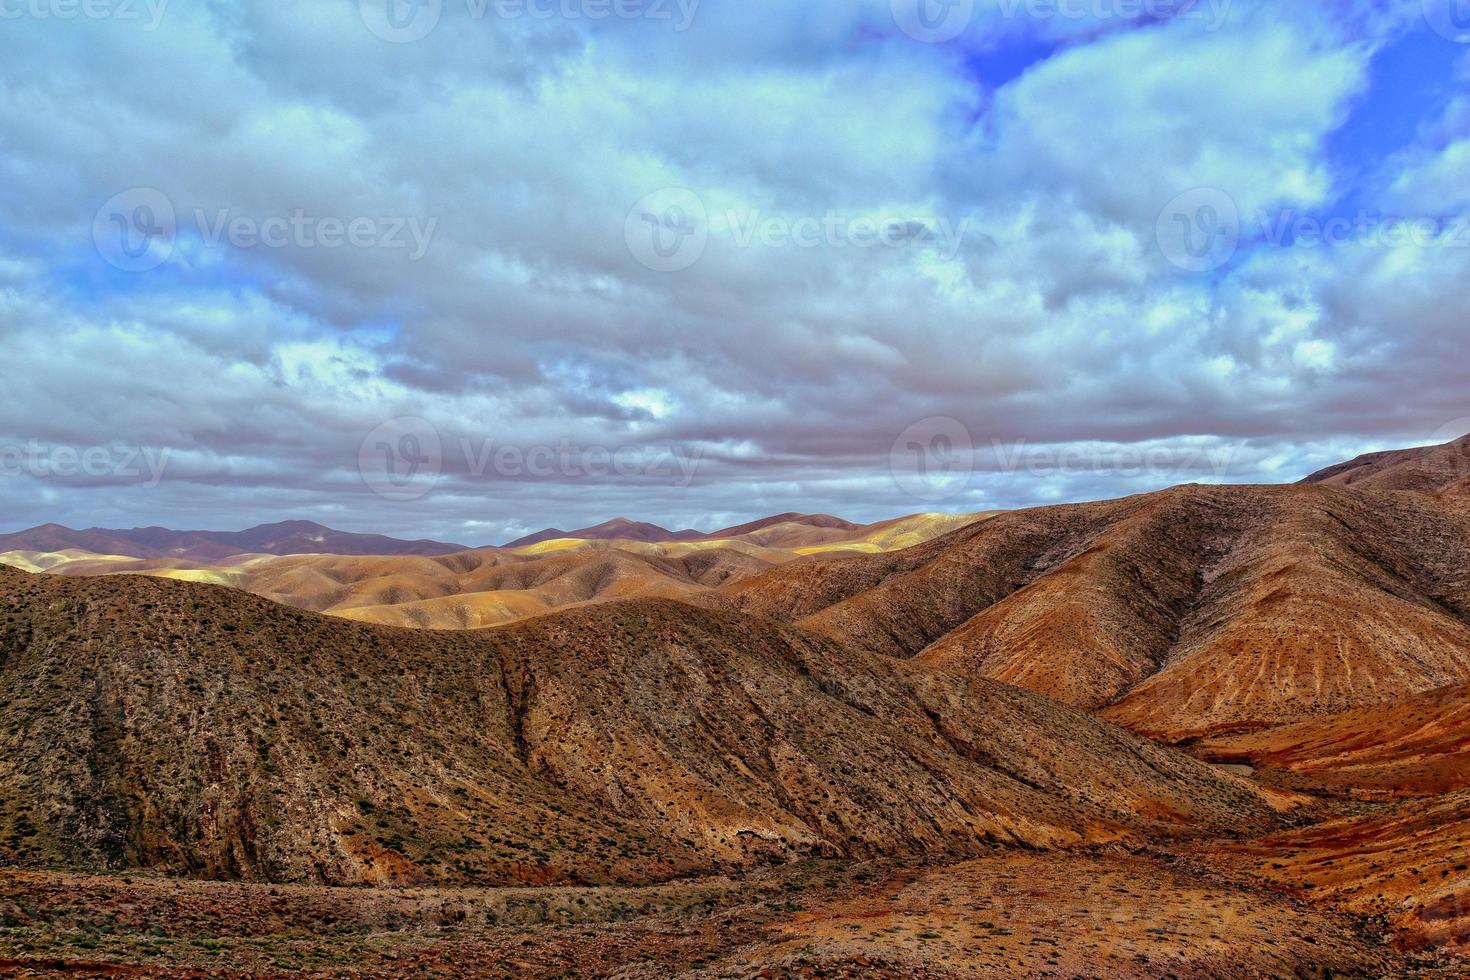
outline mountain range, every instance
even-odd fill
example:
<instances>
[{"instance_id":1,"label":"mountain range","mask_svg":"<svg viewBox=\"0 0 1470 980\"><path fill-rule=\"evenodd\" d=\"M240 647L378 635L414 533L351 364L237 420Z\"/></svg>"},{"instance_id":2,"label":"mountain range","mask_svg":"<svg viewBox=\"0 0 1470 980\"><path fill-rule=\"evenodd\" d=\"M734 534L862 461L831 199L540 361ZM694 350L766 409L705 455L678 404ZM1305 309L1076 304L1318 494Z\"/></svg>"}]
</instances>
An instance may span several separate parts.
<instances>
[{"instance_id":1,"label":"mountain range","mask_svg":"<svg viewBox=\"0 0 1470 980\"><path fill-rule=\"evenodd\" d=\"M828 517L785 514L704 536L645 541L646 527L625 521L514 547L425 555L236 556L214 563L72 555L29 570L0 566L0 870L0 914L52 963L90 963L83 924L56 899L57 875L82 876L112 930L103 961L198 969L199 947L158 945L130 915L147 908L192 931L257 929L327 970L354 963L392 974L410 962L502 973L665 975L704 963L710 975L1413 975L1460 970L1470 949L1470 507L1463 441L1363 458L1286 486L1182 486L1117 500L861 526ZM270 973L256 937L217 947L217 966ZM292 903L377 937L351 947ZM16 948L0 927L0 960Z\"/></svg>"},{"instance_id":2,"label":"mountain range","mask_svg":"<svg viewBox=\"0 0 1470 980\"><path fill-rule=\"evenodd\" d=\"M75 530L54 523L0 536L0 552L28 551L54 553L72 551L137 558L176 558L209 561L245 554L289 555L322 553L352 555L437 555L466 550L463 546L426 540L406 541L381 535L341 532L310 521L290 521L256 526L239 532L177 531L161 527L138 528L126 530L94 528Z\"/></svg>"}]
</instances>

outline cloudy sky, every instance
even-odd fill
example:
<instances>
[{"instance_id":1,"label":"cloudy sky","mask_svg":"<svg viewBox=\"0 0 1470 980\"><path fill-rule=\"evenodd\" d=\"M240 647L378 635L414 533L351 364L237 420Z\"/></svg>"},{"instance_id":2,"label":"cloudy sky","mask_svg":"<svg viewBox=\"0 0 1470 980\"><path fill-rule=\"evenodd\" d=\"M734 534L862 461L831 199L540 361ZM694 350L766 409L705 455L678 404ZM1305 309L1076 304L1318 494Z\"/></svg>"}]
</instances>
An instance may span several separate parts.
<instances>
[{"instance_id":1,"label":"cloudy sky","mask_svg":"<svg viewBox=\"0 0 1470 980\"><path fill-rule=\"evenodd\" d=\"M233 528L298 516L346 528L491 544L546 525L576 527L618 514L704 529L784 510L827 511L858 519L1103 498L1187 481L1282 482L1361 451L1450 439L1470 427L1470 13L1459 0L1280 3L1258 0L612 0L0 0L0 335L6 372L0 407L0 531L40 524Z\"/></svg>"}]
</instances>

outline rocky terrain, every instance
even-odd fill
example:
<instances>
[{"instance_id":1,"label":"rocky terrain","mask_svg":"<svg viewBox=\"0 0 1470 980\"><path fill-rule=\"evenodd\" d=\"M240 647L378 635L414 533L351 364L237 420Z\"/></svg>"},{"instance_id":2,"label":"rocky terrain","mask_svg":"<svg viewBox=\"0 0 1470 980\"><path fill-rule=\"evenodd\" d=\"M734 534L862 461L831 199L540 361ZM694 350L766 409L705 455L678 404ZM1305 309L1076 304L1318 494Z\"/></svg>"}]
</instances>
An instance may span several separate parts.
<instances>
[{"instance_id":1,"label":"rocky terrain","mask_svg":"<svg viewBox=\"0 0 1470 980\"><path fill-rule=\"evenodd\" d=\"M645 980L667 977L913 978L1076 976L1211 978L1453 976L1453 968L1441 956L1395 950L1353 918L1205 871L1146 856L991 851L954 865L895 862L803 861L738 878L714 877L646 887L458 889L346 889L195 882L143 877L0 872L0 970L20 976L458 976L519 977L614 976Z\"/></svg>"},{"instance_id":2,"label":"rocky terrain","mask_svg":"<svg viewBox=\"0 0 1470 980\"><path fill-rule=\"evenodd\" d=\"M1264 882L1282 892L1319 904L1387 922L1402 948L1433 947L1459 953L1470 952L1470 889L1466 883L1470 865L1470 793L1458 792L1428 801L1404 802L1247 842L1227 842L1210 849L1204 860L1215 868L1244 874L1244 880Z\"/></svg>"},{"instance_id":3,"label":"rocky terrain","mask_svg":"<svg viewBox=\"0 0 1470 980\"><path fill-rule=\"evenodd\" d=\"M366 883L640 882L813 855L833 857L962 853L992 841L1042 848L1272 826L1276 813L1253 784L1039 697L975 677L943 679L788 628L666 601L619 603L547 617L501 630L457 634L372 627L300 612L228 589L138 577L70 579L0 572L0 860L15 867L144 868L198 877L281 882Z\"/></svg>"},{"instance_id":4,"label":"rocky terrain","mask_svg":"<svg viewBox=\"0 0 1470 980\"><path fill-rule=\"evenodd\" d=\"M1307 477L1304 483L1387 490L1406 490L1462 497L1470 487L1470 434L1448 444L1369 454L1325 469Z\"/></svg>"},{"instance_id":5,"label":"rocky terrain","mask_svg":"<svg viewBox=\"0 0 1470 980\"><path fill-rule=\"evenodd\" d=\"M1461 976L1470 946L1470 502L1462 493L1461 443L1363 458L1291 487L1182 487L1114 501L859 528L827 516L779 515L702 540L564 539L444 555L248 557L209 562L68 555L42 575L0 566L0 870L0 971L45 975L477 974L503 976Z\"/></svg>"},{"instance_id":6,"label":"rocky terrain","mask_svg":"<svg viewBox=\"0 0 1470 980\"><path fill-rule=\"evenodd\" d=\"M988 516L923 514L862 526L825 515L782 514L711 534L676 532L620 519L572 533L549 530L513 547L471 549L340 533L297 522L232 535L177 532L150 529L141 547L132 532L83 533L44 528L7 537L13 542L61 550L0 550L0 564L66 576L137 574L232 586L295 607L377 624L436 629L475 629L512 622L568 606L639 597L691 598L777 565L842 553L879 553L911 546ZM269 553L237 552L245 541L277 549ZM176 553L161 554L156 546L182 542ZM377 541L383 551L363 553ZM118 548L115 554L85 548Z\"/></svg>"},{"instance_id":7,"label":"rocky terrain","mask_svg":"<svg viewBox=\"0 0 1470 980\"><path fill-rule=\"evenodd\" d=\"M1008 513L903 552L771 569L721 590L733 609L787 621L868 650L933 667L950 666L1024 687L1105 716L1154 738L1175 742L1378 705L1470 680L1470 513L1431 495L1306 487L1182 487L1124 500Z\"/></svg>"}]
</instances>

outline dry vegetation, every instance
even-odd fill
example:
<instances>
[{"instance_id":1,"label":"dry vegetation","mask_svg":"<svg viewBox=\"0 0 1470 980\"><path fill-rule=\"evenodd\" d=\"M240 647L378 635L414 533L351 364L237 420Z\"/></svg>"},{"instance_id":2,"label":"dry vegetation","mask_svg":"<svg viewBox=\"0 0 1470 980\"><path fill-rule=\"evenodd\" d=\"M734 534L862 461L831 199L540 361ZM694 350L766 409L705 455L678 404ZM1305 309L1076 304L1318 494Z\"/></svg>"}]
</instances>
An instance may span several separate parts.
<instances>
[{"instance_id":1,"label":"dry vegetation","mask_svg":"<svg viewBox=\"0 0 1470 980\"><path fill-rule=\"evenodd\" d=\"M953 865L883 862L805 861L735 879L709 878L644 888L358 889L192 882L143 877L0 872L0 970L21 975L280 976L288 975L541 977L612 976L641 980L669 977L1155 977L1425 977L1441 961L1397 952L1355 921L1291 899L1149 857L996 851Z\"/></svg>"},{"instance_id":2,"label":"dry vegetation","mask_svg":"<svg viewBox=\"0 0 1470 980\"><path fill-rule=\"evenodd\" d=\"M1295 487L1184 487L1125 500L1012 513L954 529L942 521L856 530L835 518L783 515L704 541L542 540L523 549L384 559L323 556L140 567L156 577L99 575L137 565L86 555L26 558L40 576L0 567L0 866L0 971L37 975L437 975L662 977L1461 976L1470 936L1470 507L1464 442L1362 459ZM863 533L872 553L797 557ZM335 617L176 577L226 580ZM351 622L343 616L455 628L444 632ZM911 532L927 539L884 552Z\"/></svg>"}]
</instances>

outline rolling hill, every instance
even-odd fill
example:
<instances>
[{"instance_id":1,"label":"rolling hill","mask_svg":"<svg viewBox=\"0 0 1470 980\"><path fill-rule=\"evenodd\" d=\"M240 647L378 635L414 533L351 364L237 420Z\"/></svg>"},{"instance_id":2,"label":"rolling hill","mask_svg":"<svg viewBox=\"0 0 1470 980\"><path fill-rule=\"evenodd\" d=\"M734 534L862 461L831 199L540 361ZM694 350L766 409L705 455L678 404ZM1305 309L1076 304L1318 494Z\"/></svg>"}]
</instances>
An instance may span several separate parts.
<instances>
[{"instance_id":1,"label":"rolling hill","mask_svg":"<svg viewBox=\"0 0 1470 980\"><path fill-rule=\"evenodd\" d=\"M791 514L754 522L736 536L669 540L551 538L516 548L417 554L235 554L213 559L171 556L141 558L76 550L0 552L0 564L70 576L139 573L240 588L295 607L380 624L442 629L479 628L507 623L566 606L620 598L667 597L687 598L811 554L876 552L923 540L986 515L918 515L865 527L822 516L790 520ZM605 526L657 538L629 522L611 522ZM252 542L279 545L281 538L260 534Z\"/></svg>"},{"instance_id":2,"label":"rolling hill","mask_svg":"<svg viewBox=\"0 0 1470 980\"><path fill-rule=\"evenodd\" d=\"M777 624L661 600L614 603L487 631L449 633L367 626L293 610L235 590L145 577L64 578L0 569L0 860L9 865L152 870L207 878L307 882L641 882L800 857L964 853L991 842L1042 848L1271 827L1276 818L1265 797L1246 781L1024 691L972 677L940 677Z\"/></svg>"},{"instance_id":3,"label":"rolling hill","mask_svg":"<svg viewBox=\"0 0 1470 980\"><path fill-rule=\"evenodd\" d=\"M1391 973L1421 949L1470 950L1470 838L1465 819L1470 776L1470 515L1449 448L1335 468L1324 478L1289 486L1187 486L1116 500L986 515L921 515L864 527L821 515L782 515L678 541L633 526L627 538L547 538L520 547L424 555L242 554L220 559L15 550L0 568L0 867L0 900L0 919L27 924L26 947L76 952L77 925L52 894L59 876L146 870L144 879L77 877L98 900L135 908L263 902L283 908L275 893L187 891L176 878L295 884L292 901L331 911L435 903L481 917L447 945L442 920L413 955L438 966L463 953L486 970L666 972L694 957L717 973L925 975L938 956L960 973L1136 971L1149 975ZM521 902L543 922L604 921L572 945L523 931ZM378 939L350 959L401 972ZM658 899L671 918L620 932ZM228 962L260 968L256 947L244 942ZM1414 964L1453 970L1430 952ZM815 895L805 867L828 883Z\"/></svg>"},{"instance_id":4,"label":"rolling hill","mask_svg":"<svg viewBox=\"0 0 1470 980\"><path fill-rule=\"evenodd\" d=\"M505 549L512 550L559 539L594 540L614 540L650 543L689 540L696 540L706 536L700 532L692 530L672 531L651 523L634 521L620 516L600 524L572 531L549 528L520 538L505 545Z\"/></svg>"},{"instance_id":5,"label":"rolling hill","mask_svg":"<svg viewBox=\"0 0 1470 980\"><path fill-rule=\"evenodd\" d=\"M1380 705L1254 731L1229 734L1204 739L1192 747L1195 753L1214 762L1246 762L1257 768L1292 774L1306 787L1329 787L1354 796L1373 798L1432 796L1470 788L1470 686L1459 685Z\"/></svg>"},{"instance_id":6,"label":"rolling hill","mask_svg":"<svg viewBox=\"0 0 1470 980\"><path fill-rule=\"evenodd\" d=\"M1306 485L1291 487L1182 487L1123 500L1007 513L903 552L773 568L720 590L725 603L747 613L784 620L862 648L933 667L955 667L1024 687L1106 716L1152 737L1174 742L1387 703L1470 679L1470 514L1435 496Z\"/></svg>"},{"instance_id":7,"label":"rolling hill","mask_svg":"<svg viewBox=\"0 0 1470 980\"><path fill-rule=\"evenodd\" d=\"M1226 842L1202 856L1205 862L1218 868L1244 873L1301 899L1388 921L1399 944L1413 948L1433 946L1470 953L1470 793L1460 792L1425 801L1402 802L1377 812L1346 817L1245 842ZM1449 967L1449 975L1462 975L1463 968Z\"/></svg>"},{"instance_id":8,"label":"rolling hill","mask_svg":"<svg viewBox=\"0 0 1470 980\"><path fill-rule=\"evenodd\" d=\"M1386 490L1405 490L1463 496L1470 488L1470 434L1455 441L1442 445L1391 451L1369 454L1324 469L1305 478L1304 483Z\"/></svg>"}]
</instances>

